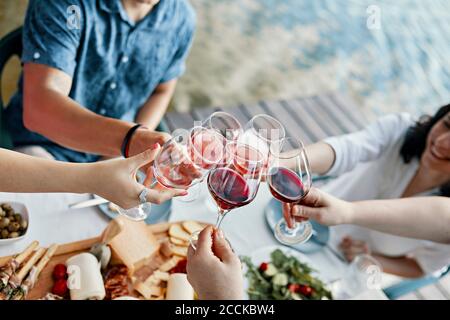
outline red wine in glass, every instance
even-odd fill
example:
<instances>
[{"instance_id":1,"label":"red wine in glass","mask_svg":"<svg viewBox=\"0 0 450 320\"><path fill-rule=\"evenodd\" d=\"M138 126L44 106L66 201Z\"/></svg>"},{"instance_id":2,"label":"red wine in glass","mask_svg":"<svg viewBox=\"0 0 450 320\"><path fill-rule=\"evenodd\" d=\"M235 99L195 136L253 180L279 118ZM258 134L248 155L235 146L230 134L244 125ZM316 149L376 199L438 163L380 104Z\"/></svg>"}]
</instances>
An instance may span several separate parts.
<instances>
[{"instance_id":1,"label":"red wine in glass","mask_svg":"<svg viewBox=\"0 0 450 320\"><path fill-rule=\"evenodd\" d=\"M269 185L270 190L273 196L277 199L282 202L289 203L296 203L300 201L306 194L302 181L298 174L292 170L284 167L272 167L269 171L267 177L267 181Z\"/></svg>"},{"instance_id":2,"label":"red wine in glass","mask_svg":"<svg viewBox=\"0 0 450 320\"><path fill-rule=\"evenodd\" d=\"M252 201L253 197L251 195L251 187L241 175L235 171L229 168L218 168L209 174L208 179L208 188L213 198L216 202L220 209L228 211L245 205Z\"/></svg>"}]
</instances>

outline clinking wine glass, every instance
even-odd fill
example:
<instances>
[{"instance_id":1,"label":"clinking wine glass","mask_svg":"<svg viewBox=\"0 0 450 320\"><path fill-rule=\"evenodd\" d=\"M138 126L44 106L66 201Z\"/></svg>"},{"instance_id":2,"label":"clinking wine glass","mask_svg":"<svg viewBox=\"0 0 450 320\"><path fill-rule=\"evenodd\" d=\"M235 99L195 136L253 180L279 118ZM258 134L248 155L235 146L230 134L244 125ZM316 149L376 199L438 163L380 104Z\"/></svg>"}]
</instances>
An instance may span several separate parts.
<instances>
[{"instance_id":1,"label":"clinking wine glass","mask_svg":"<svg viewBox=\"0 0 450 320\"><path fill-rule=\"evenodd\" d=\"M177 135L165 143L153 164L153 170L156 180L164 186L168 188L176 188L187 189L195 185L203 180L208 172L218 164L222 160L224 151L223 142L223 137L212 130L200 127L195 127L191 129L187 135Z\"/></svg>"},{"instance_id":2,"label":"clinking wine glass","mask_svg":"<svg viewBox=\"0 0 450 320\"><path fill-rule=\"evenodd\" d=\"M233 145L230 143L237 141L241 136L243 132L243 129L239 121L232 115L226 112L222 111L218 111L213 113L204 121L203 120L202 126L206 128L215 130L221 134L225 139L224 141L226 145L225 148L225 153L222 162L217 165L221 166L225 166L229 164L230 157L233 151ZM205 206L214 211L215 211L216 207L215 203L211 197L207 197L205 200Z\"/></svg>"},{"instance_id":3,"label":"clinking wine glass","mask_svg":"<svg viewBox=\"0 0 450 320\"><path fill-rule=\"evenodd\" d=\"M202 124L203 127L215 130L219 132L228 142L237 141L240 136L242 135L243 131L242 127L239 121L232 115L226 112L218 111L211 114Z\"/></svg>"},{"instance_id":4,"label":"clinking wine glass","mask_svg":"<svg viewBox=\"0 0 450 320\"><path fill-rule=\"evenodd\" d=\"M278 144L285 136L285 129L281 123L276 119L268 115L264 114L255 115L245 126L244 132L239 140L244 142L252 146L261 152L265 158L265 162L264 165L267 166L267 162L270 150L271 144Z\"/></svg>"},{"instance_id":5,"label":"clinking wine glass","mask_svg":"<svg viewBox=\"0 0 450 320\"><path fill-rule=\"evenodd\" d=\"M195 127L191 129L187 135L178 135L167 141L162 147L159 153L153 163L154 180L150 187L154 187L157 182L167 188L188 189L196 185L203 180L207 173L219 163L223 160L224 146L224 138L217 132L213 130L201 127ZM145 203L130 209L125 209L119 208L119 213L134 220L144 220L150 211L151 203Z\"/></svg>"},{"instance_id":6,"label":"clinking wine glass","mask_svg":"<svg viewBox=\"0 0 450 320\"><path fill-rule=\"evenodd\" d=\"M278 144L272 144L270 149L267 176L267 181L272 195L278 200L285 203L296 204L300 202L308 193L312 184L309 162L303 144L300 140L289 137L281 139ZM282 244L291 245L306 242L312 236L312 224L308 221L298 222L290 215L287 222L283 217L275 226L275 236Z\"/></svg>"},{"instance_id":7,"label":"clinking wine glass","mask_svg":"<svg viewBox=\"0 0 450 320\"><path fill-rule=\"evenodd\" d=\"M232 141L234 153L232 159L228 165L215 168L209 172L207 180L208 189L218 208L218 213L215 228L219 229L222 222L227 213L236 208L244 206L250 203L255 197L259 188L264 161L263 155L256 149L247 144ZM191 245L195 250L199 231L192 234L190 240Z\"/></svg>"}]
</instances>

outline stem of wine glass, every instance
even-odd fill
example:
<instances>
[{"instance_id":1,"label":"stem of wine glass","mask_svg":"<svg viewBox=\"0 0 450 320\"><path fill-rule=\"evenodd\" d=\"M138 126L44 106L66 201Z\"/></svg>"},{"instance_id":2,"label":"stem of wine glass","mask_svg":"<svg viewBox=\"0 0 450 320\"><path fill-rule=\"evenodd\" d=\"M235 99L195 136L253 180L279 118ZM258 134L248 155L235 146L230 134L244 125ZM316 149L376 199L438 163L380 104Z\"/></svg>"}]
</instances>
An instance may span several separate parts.
<instances>
[{"instance_id":1,"label":"stem of wine glass","mask_svg":"<svg viewBox=\"0 0 450 320\"><path fill-rule=\"evenodd\" d=\"M224 210L219 208L218 210L218 214L215 226L215 229L219 229L221 224L223 220L226 215L230 210Z\"/></svg>"},{"instance_id":2,"label":"stem of wine glass","mask_svg":"<svg viewBox=\"0 0 450 320\"><path fill-rule=\"evenodd\" d=\"M288 226L290 225L286 222L286 229L289 234L294 234L296 231L299 225L299 224L291 214L289 217L291 221L290 221L292 224L292 228Z\"/></svg>"}]
</instances>

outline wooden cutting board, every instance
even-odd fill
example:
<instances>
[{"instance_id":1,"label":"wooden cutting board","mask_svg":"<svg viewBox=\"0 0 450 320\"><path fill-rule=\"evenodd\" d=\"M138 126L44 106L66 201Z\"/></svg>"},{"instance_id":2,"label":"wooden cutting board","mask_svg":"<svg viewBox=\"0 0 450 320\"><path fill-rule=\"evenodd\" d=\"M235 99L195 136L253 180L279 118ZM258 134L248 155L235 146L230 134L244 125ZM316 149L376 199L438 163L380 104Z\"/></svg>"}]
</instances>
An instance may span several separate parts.
<instances>
[{"instance_id":1,"label":"wooden cutting board","mask_svg":"<svg viewBox=\"0 0 450 320\"><path fill-rule=\"evenodd\" d=\"M43 298L49 291L50 293L55 280L52 279L52 273L55 266L60 263L64 264L68 258L80 253L89 251L94 244L101 242L101 236L80 241L63 244L59 246L55 254L44 269L43 269L35 286L27 296L27 300L33 300ZM171 225L183 223L181 222L173 222L171 223L163 223L146 226L152 231L157 240L162 242L169 239L169 235L168 232ZM13 256L6 256L4 257L0 257L0 266L2 266ZM139 296L136 292L132 296ZM199 223L200 225L204 226L207 224Z\"/></svg>"}]
</instances>

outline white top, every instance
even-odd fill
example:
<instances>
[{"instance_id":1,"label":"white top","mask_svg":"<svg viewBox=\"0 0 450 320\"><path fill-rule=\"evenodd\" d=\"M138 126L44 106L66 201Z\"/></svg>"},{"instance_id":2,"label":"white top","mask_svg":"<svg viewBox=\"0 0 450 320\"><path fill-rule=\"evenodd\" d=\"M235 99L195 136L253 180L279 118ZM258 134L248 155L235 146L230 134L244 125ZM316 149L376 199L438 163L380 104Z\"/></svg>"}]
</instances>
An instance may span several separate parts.
<instances>
[{"instance_id":1,"label":"white top","mask_svg":"<svg viewBox=\"0 0 450 320\"><path fill-rule=\"evenodd\" d=\"M336 154L336 161L326 175L339 176L321 189L347 201L354 201L374 199L387 199L400 198L420 165L417 158L406 165L403 161L400 151L407 129L414 124L414 118L408 114L402 113L400 114L392 114L382 117L362 131L337 137L332 137L325 140L334 150ZM414 257L425 273L432 273L450 264L450 246L426 241L389 235L384 233L354 226L339 226L333 228L333 240L339 241L344 234L350 234L355 237L367 241L372 250L388 256L398 256L405 255ZM421 194L421 196L436 194L437 188Z\"/></svg>"}]
</instances>

